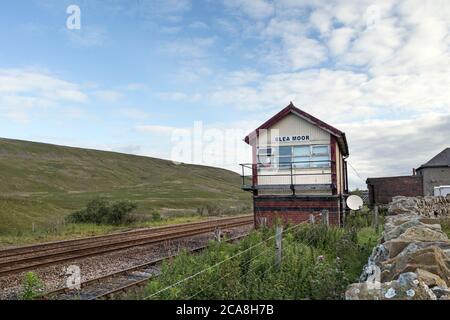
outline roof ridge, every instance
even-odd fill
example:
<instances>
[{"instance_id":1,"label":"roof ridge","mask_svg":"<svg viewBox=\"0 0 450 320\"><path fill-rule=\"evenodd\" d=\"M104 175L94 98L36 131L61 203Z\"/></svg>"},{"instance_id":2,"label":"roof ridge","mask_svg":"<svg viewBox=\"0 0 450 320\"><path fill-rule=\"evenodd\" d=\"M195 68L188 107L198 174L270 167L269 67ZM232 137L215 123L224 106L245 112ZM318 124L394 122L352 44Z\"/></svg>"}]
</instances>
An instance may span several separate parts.
<instances>
[{"instance_id":1,"label":"roof ridge","mask_svg":"<svg viewBox=\"0 0 450 320\"><path fill-rule=\"evenodd\" d=\"M308 113L298 108L290 101L289 105L288 105L266 121L261 125L246 136L244 140L246 143L250 143L250 136L259 136L259 130L266 129L270 127L274 124L278 122L286 116L292 112L298 116L312 123L331 134L340 139L342 139L343 144L344 154L348 155L348 147L345 135L345 133Z\"/></svg>"}]
</instances>

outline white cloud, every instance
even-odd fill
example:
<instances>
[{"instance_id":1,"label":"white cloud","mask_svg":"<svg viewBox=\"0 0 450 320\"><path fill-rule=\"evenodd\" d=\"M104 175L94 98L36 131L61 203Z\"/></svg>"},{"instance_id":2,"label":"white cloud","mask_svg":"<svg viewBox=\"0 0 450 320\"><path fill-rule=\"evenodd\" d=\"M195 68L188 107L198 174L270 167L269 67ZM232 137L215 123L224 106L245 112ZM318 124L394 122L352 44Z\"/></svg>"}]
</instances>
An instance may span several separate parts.
<instances>
[{"instance_id":1,"label":"white cloud","mask_svg":"<svg viewBox=\"0 0 450 320\"><path fill-rule=\"evenodd\" d=\"M171 134L176 130L180 129L176 127L157 125L139 125L135 127L137 131L143 133L148 133L164 135Z\"/></svg>"},{"instance_id":2,"label":"white cloud","mask_svg":"<svg viewBox=\"0 0 450 320\"><path fill-rule=\"evenodd\" d=\"M119 111L120 114L130 119L139 120L141 120L146 119L150 117L150 114L147 112L143 110L138 108L127 107L125 108L121 108Z\"/></svg>"},{"instance_id":3,"label":"white cloud","mask_svg":"<svg viewBox=\"0 0 450 320\"><path fill-rule=\"evenodd\" d=\"M349 160L363 178L372 177L404 175L412 174L412 168L416 168L430 159L445 148L450 146L448 138L450 134L450 114L446 115L432 113L410 120L374 120L357 123L343 123L336 126L346 131L351 153ZM364 184L354 173L349 171L352 177L354 184L364 188Z\"/></svg>"},{"instance_id":4,"label":"white cloud","mask_svg":"<svg viewBox=\"0 0 450 320\"><path fill-rule=\"evenodd\" d=\"M318 9L311 13L310 17L310 21L314 27L316 27L320 33L324 34L328 33L331 27L332 21L332 15L324 10L322 10Z\"/></svg>"},{"instance_id":5,"label":"white cloud","mask_svg":"<svg viewBox=\"0 0 450 320\"><path fill-rule=\"evenodd\" d=\"M240 11L247 16L253 19L262 19L270 17L274 12L274 5L270 1L262 0L227 0L223 2L226 6L234 12L236 12L236 10Z\"/></svg>"},{"instance_id":6,"label":"white cloud","mask_svg":"<svg viewBox=\"0 0 450 320\"><path fill-rule=\"evenodd\" d=\"M209 28L207 24L201 21L196 21L190 24L189 25L190 28L197 29L207 29Z\"/></svg>"},{"instance_id":7,"label":"white cloud","mask_svg":"<svg viewBox=\"0 0 450 320\"><path fill-rule=\"evenodd\" d=\"M116 102L123 98L123 94L117 91L111 90L101 90L93 92L93 95L98 99L102 101L109 102Z\"/></svg>"},{"instance_id":8,"label":"white cloud","mask_svg":"<svg viewBox=\"0 0 450 320\"><path fill-rule=\"evenodd\" d=\"M330 38L328 42L328 46L332 55L338 55L342 54L346 52L350 44L351 39L354 34L354 30L350 28L349 28L341 27L343 28L338 28L333 30Z\"/></svg>"},{"instance_id":9,"label":"white cloud","mask_svg":"<svg viewBox=\"0 0 450 320\"><path fill-rule=\"evenodd\" d=\"M199 94L188 94L180 92L162 92L157 94L158 97L163 100L171 101L175 101L190 102L198 101L203 97Z\"/></svg>"},{"instance_id":10,"label":"white cloud","mask_svg":"<svg viewBox=\"0 0 450 320\"><path fill-rule=\"evenodd\" d=\"M96 26L88 26L82 25L80 29L68 30L70 29L64 29L64 33L67 37L70 42L75 45L85 47L100 46L104 44L107 38L107 33L103 28Z\"/></svg>"},{"instance_id":11,"label":"white cloud","mask_svg":"<svg viewBox=\"0 0 450 320\"><path fill-rule=\"evenodd\" d=\"M202 38L198 37L184 40L173 41L169 41L162 44L159 49L162 54L167 54L179 58L203 58L209 55L208 49L212 47L216 40L216 37L208 37Z\"/></svg>"},{"instance_id":12,"label":"white cloud","mask_svg":"<svg viewBox=\"0 0 450 320\"><path fill-rule=\"evenodd\" d=\"M61 79L55 76L41 72L31 70L11 69L0 69L0 109L5 116L16 121L25 122L29 121L30 114L38 108L44 108L55 107L59 105L67 105L67 103L83 103L88 101L88 97L81 89L78 85Z\"/></svg>"}]
</instances>

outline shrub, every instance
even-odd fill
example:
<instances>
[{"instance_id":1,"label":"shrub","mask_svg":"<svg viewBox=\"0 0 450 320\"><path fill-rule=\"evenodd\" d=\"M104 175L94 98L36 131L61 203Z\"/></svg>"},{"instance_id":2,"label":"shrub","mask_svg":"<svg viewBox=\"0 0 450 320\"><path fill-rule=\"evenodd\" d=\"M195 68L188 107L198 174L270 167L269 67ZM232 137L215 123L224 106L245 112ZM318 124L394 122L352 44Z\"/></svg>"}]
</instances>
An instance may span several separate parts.
<instances>
[{"instance_id":1,"label":"shrub","mask_svg":"<svg viewBox=\"0 0 450 320\"><path fill-rule=\"evenodd\" d=\"M101 197L88 202L86 208L72 213L66 217L68 222L77 223L111 224L116 225L124 224L134 222L134 217L130 214L138 207L135 203L128 201L119 201L111 203Z\"/></svg>"},{"instance_id":2,"label":"shrub","mask_svg":"<svg viewBox=\"0 0 450 320\"><path fill-rule=\"evenodd\" d=\"M152 221L160 221L162 220L161 216L159 212L153 211L151 217Z\"/></svg>"},{"instance_id":3,"label":"shrub","mask_svg":"<svg viewBox=\"0 0 450 320\"><path fill-rule=\"evenodd\" d=\"M371 247L362 244L347 230L319 225L302 225L285 232L283 236L282 262L278 268L275 264L275 251L274 228L269 228L253 232L237 244L232 244L224 242L211 244L207 250L195 255L186 252L162 265L161 276L149 282L145 296L155 299L342 299L347 285L357 280L360 272L370 253ZM220 262L224 262L215 267L210 267ZM196 277L188 277L199 272ZM169 287L169 289L159 292L161 290Z\"/></svg>"},{"instance_id":4,"label":"shrub","mask_svg":"<svg viewBox=\"0 0 450 320\"><path fill-rule=\"evenodd\" d=\"M32 300L39 296L43 290L44 286L42 282L38 276L33 272L27 272L22 282L22 290L20 296L21 299L26 300Z\"/></svg>"}]
</instances>

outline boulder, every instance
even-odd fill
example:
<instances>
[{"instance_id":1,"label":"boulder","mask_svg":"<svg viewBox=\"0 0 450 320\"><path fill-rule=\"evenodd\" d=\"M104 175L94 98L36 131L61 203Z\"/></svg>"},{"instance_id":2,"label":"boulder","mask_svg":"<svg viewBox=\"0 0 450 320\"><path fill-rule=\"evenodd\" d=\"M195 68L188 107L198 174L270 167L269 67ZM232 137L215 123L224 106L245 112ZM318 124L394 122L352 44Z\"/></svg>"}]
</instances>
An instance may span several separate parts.
<instances>
[{"instance_id":1,"label":"boulder","mask_svg":"<svg viewBox=\"0 0 450 320\"><path fill-rule=\"evenodd\" d=\"M442 278L435 274L423 269L419 268L414 272L418 275L418 279L422 281L429 287L433 290L433 287L447 288L447 284L446 283Z\"/></svg>"},{"instance_id":2,"label":"boulder","mask_svg":"<svg viewBox=\"0 0 450 320\"><path fill-rule=\"evenodd\" d=\"M437 298L434 292L422 281L418 277L416 273L408 272L410 273L405 273L399 276L397 280L381 283L371 283L367 282L351 284L347 289L345 293L345 299L348 300L436 300Z\"/></svg>"},{"instance_id":3,"label":"boulder","mask_svg":"<svg viewBox=\"0 0 450 320\"><path fill-rule=\"evenodd\" d=\"M407 272L414 272L418 269L426 270L438 276L445 281L446 285L450 285L450 262L442 249L436 246L431 246L425 248L419 249L406 254L400 254L397 256L381 263L381 281L383 282L395 279L401 274Z\"/></svg>"},{"instance_id":4,"label":"boulder","mask_svg":"<svg viewBox=\"0 0 450 320\"><path fill-rule=\"evenodd\" d=\"M418 209L418 200L417 198L411 197L397 196L392 198L392 202L388 205L388 210L389 214L393 214L393 215L413 213L417 211Z\"/></svg>"},{"instance_id":5,"label":"boulder","mask_svg":"<svg viewBox=\"0 0 450 320\"><path fill-rule=\"evenodd\" d=\"M408 229L412 227L417 227L428 228L435 231L440 232L442 232L440 224L427 224L423 223L417 218L416 218L403 223L395 227L391 230L389 232L385 232L383 236L384 241L388 241L397 238L401 235Z\"/></svg>"},{"instance_id":6,"label":"boulder","mask_svg":"<svg viewBox=\"0 0 450 320\"><path fill-rule=\"evenodd\" d=\"M395 239L382 243L388 253L387 256L389 259L395 257L404 251L407 252L411 252L420 249L432 246L436 246L444 250L445 255L449 255L448 251L450 250L450 241L430 241L432 242L407 241Z\"/></svg>"},{"instance_id":7,"label":"boulder","mask_svg":"<svg viewBox=\"0 0 450 320\"><path fill-rule=\"evenodd\" d=\"M427 227L425 227L421 226L416 226L408 228L397 238L398 240L409 241L422 241L426 242L439 241L447 241L449 240L446 234L441 231L434 230Z\"/></svg>"}]
</instances>

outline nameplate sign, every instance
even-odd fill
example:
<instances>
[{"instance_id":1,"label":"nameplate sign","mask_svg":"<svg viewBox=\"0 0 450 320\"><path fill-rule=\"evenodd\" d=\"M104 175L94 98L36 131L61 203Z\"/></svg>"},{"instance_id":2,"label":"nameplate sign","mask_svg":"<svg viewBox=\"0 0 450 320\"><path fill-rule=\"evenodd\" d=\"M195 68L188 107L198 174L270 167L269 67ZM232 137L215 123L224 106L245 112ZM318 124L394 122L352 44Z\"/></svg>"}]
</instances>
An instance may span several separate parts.
<instances>
[{"instance_id":1,"label":"nameplate sign","mask_svg":"<svg viewBox=\"0 0 450 320\"><path fill-rule=\"evenodd\" d=\"M291 136L277 136L273 139L277 142L292 142L305 141L309 141L310 139L309 135L293 135Z\"/></svg>"}]
</instances>

